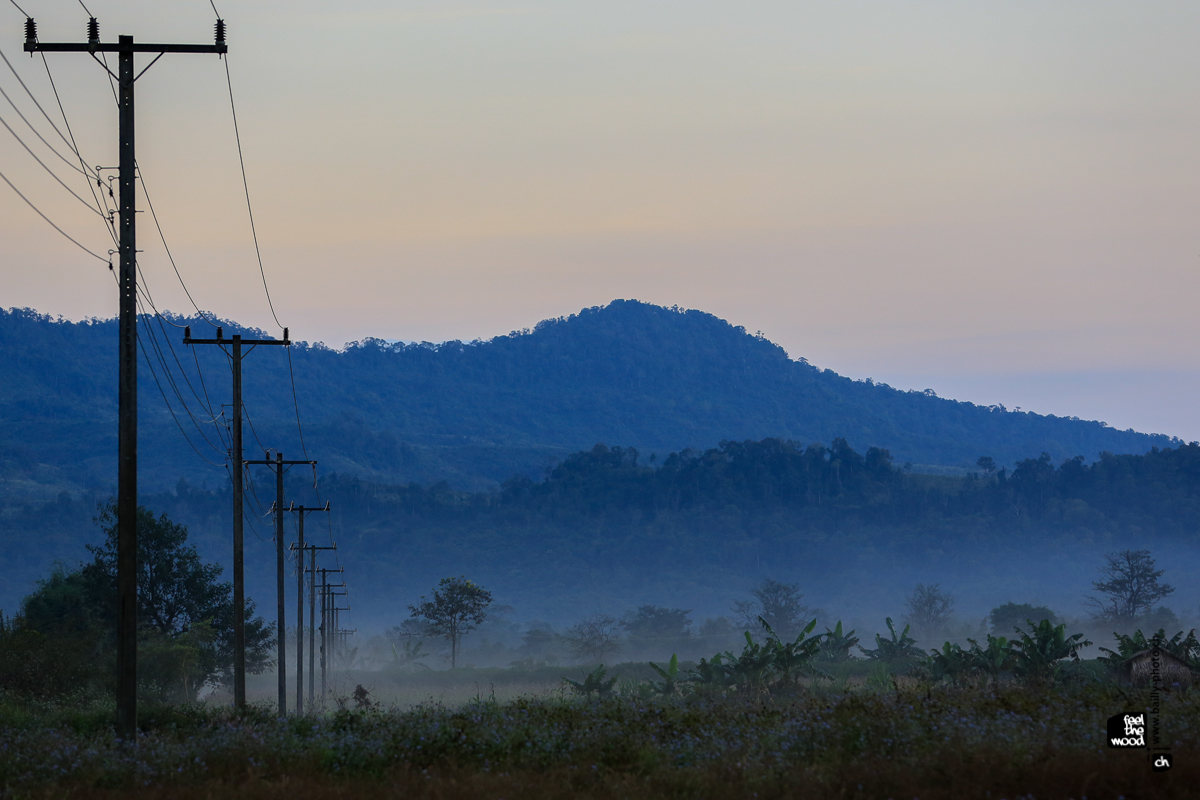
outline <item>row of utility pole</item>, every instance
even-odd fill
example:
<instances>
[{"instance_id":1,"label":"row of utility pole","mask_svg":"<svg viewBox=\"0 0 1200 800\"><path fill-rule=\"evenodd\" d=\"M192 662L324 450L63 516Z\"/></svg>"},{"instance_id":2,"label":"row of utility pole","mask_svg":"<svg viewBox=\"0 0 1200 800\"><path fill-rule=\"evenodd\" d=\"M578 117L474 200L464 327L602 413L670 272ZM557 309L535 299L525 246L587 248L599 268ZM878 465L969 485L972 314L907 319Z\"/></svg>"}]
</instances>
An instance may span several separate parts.
<instances>
[{"instance_id":1,"label":"row of utility pole","mask_svg":"<svg viewBox=\"0 0 1200 800\"><path fill-rule=\"evenodd\" d=\"M251 466L267 466L273 470L276 486L276 497L272 508L275 524L277 596L277 696L280 715L287 714L286 578L288 549L294 553L297 579L296 654L296 712L304 711L304 576L310 575L309 607L310 707L315 703L315 659L317 651L316 634L320 630L321 700L325 700L328 674L335 649L341 651L345 636L338 624L338 612L350 609L337 607L332 598L346 594L343 582L340 593L328 581L328 575L343 571L316 567L317 551L337 551L337 545L318 546L305 543L305 521L309 513L330 511L329 503L316 507L285 505L285 472L292 466L305 465L315 467L314 460L284 460L282 452L276 451L273 459L244 459L242 428L242 358L259 345L291 345L286 327L283 340L245 339L236 334L226 339L220 326L214 339L194 339L187 325L184 336L185 345L219 345L231 359L234 413L232 423L230 461L243 466L234 480L233 511L235 654L233 689L235 707L244 707L246 700L244 560L243 543L244 495L244 468ZM298 541L285 547L285 516L288 512L297 516ZM317 591L316 577L321 574L321 620L319 628L316 623ZM310 565L305 566L304 556L307 551Z\"/></svg>"},{"instance_id":2,"label":"row of utility pole","mask_svg":"<svg viewBox=\"0 0 1200 800\"><path fill-rule=\"evenodd\" d=\"M134 740L137 727L137 419L137 296L135 108L135 82L166 53L227 54L224 20L216 20L214 44L136 44L132 36L120 35L115 43L101 41L98 21L92 16L87 23L87 42L40 42L34 18L26 19L24 51L89 53L116 80L119 111L119 208L119 336L118 359L119 394L117 522L117 652L116 733L124 740ZM282 339L243 339L239 334L225 340L219 327L215 339L193 339L189 328L184 332L186 345L219 345L229 356L233 365L232 444L229 455L233 480L234 705L245 706L245 612L243 536L244 470L249 465L268 465L275 471L277 487L275 509L278 586L278 661L280 714L286 713L286 694L284 580L285 568L284 515L292 510L299 515L301 539L296 550L300 585L297 654L297 709L303 706L303 575L310 574L310 704L316 691L312 680L315 625L316 575L321 574L321 636L322 697L331 649L343 634L337 624L337 592L327 580L333 570L317 569L315 559L318 548L303 543L303 521L306 513L330 508L284 508L283 477L286 468L298 464L314 465L315 461L285 461L277 451L274 460L243 460L241 358L256 346L291 345L286 327ZM116 75L95 54L114 53L117 57ZM135 71L135 55L141 53L155 56L139 73ZM311 555L307 571L303 563L304 551Z\"/></svg>"}]
</instances>

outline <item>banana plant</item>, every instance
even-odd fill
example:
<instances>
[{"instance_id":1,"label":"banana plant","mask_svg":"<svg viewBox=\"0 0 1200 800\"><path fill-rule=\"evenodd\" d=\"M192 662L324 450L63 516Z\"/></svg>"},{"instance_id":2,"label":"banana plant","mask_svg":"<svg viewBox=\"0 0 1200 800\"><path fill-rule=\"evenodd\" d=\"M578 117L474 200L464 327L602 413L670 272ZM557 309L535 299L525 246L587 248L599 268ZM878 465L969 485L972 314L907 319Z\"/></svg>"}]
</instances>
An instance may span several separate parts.
<instances>
[{"instance_id":1,"label":"banana plant","mask_svg":"<svg viewBox=\"0 0 1200 800\"><path fill-rule=\"evenodd\" d=\"M604 697L611 693L616 681L616 677L605 680L606 669L601 663L591 673L586 675L582 682L572 680L564 676L563 680L576 693L591 699L593 695Z\"/></svg>"},{"instance_id":2,"label":"banana plant","mask_svg":"<svg viewBox=\"0 0 1200 800\"><path fill-rule=\"evenodd\" d=\"M1181 630L1168 639L1164 629L1160 629L1148 639L1139 628L1133 635L1125 635L1114 633L1118 649L1114 651L1104 647L1098 648L1103 652L1109 654L1099 659L1113 667L1117 667L1136 654L1152 649L1156 645L1162 649L1194 665L1200 665L1200 644L1193 629L1186 638Z\"/></svg>"},{"instance_id":3,"label":"banana plant","mask_svg":"<svg viewBox=\"0 0 1200 800\"><path fill-rule=\"evenodd\" d=\"M1054 627L1048 619L1036 624L1028 619L1029 631L1016 630L1021 637L1013 642L1015 653L1015 672L1028 680L1038 682L1051 682L1058 678L1065 659L1079 663L1079 650L1093 643L1084 639L1084 634L1078 633L1067 636L1065 623Z\"/></svg>"},{"instance_id":4,"label":"banana plant","mask_svg":"<svg viewBox=\"0 0 1200 800\"><path fill-rule=\"evenodd\" d=\"M724 655L729 660L728 669L732 684L744 692L752 694L765 690L770 676L775 666L776 652L775 648L768 644L757 644L747 630L744 634L746 643L740 656L735 656L727 650Z\"/></svg>"},{"instance_id":5,"label":"banana plant","mask_svg":"<svg viewBox=\"0 0 1200 800\"><path fill-rule=\"evenodd\" d=\"M850 659L850 650L860 642L859 637L854 636L854 629L845 634L840 619L832 630L827 627L820 646L819 660L834 663L844 662Z\"/></svg>"},{"instance_id":6,"label":"banana plant","mask_svg":"<svg viewBox=\"0 0 1200 800\"><path fill-rule=\"evenodd\" d=\"M730 665L724 661L724 654L718 653L709 660L701 658L694 670L689 670L685 675L684 680L703 690L725 690L733 687L734 683Z\"/></svg>"},{"instance_id":7,"label":"banana plant","mask_svg":"<svg viewBox=\"0 0 1200 800\"><path fill-rule=\"evenodd\" d=\"M794 641L784 643L765 620L759 616L759 621L769 636L767 644L774 651L773 668L779 674L781 682L785 685L790 685L799 679L801 674L809 674L830 677L812 667L811 662L820 652L823 634L811 637L807 637L816 627L817 622L815 618L800 632Z\"/></svg>"},{"instance_id":8,"label":"banana plant","mask_svg":"<svg viewBox=\"0 0 1200 800\"><path fill-rule=\"evenodd\" d=\"M980 646L975 639L967 639L971 646L969 654L974 670L988 676L992 682L998 682L1001 674L1012 670L1015 662L1015 654L1011 642L1005 637L996 637L988 634L986 648Z\"/></svg>"},{"instance_id":9,"label":"banana plant","mask_svg":"<svg viewBox=\"0 0 1200 800\"><path fill-rule=\"evenodd\" d=\"M403 655L397 650L396 645L392 642L393 661L390 668L408 671L419 669L429 670L430 666L420 663L420 659L426 658L430 654L421 652L423 641L418 641L414 644L410 641L405 641L403 647Z\"/></svg>"},{"instance_id":10,"label":"banana plant","mask_svg":"<svg viewBox=\"0 0 1200 800\"><path fill-rule=\"evenodd\" d=\"M678 681L679 672L677 655L673 654L665 669L652 662L649 662L650 667L664 680L660 683L652 683L651 685L655 692L664 696L669 696L675 693Z\"/></svg>"},{"instance_id":11,"label":"banana plant","mask_svg":"<svg viewBox=\"0 0 1200 800\"><path fill-rule=\"evenodd\" d=\"M897 634L892 618L888 616L886 623L891 635L891 639L885 639L880 634L875 635L876 650L866 650L860 646L859 648L868 659L880 661L890 666L894 666L914 661L922 656L915 639L909 636L910 625L906 625L901 633Z\"/></svg>"},{"instance_id":12,"label":"banana plant","mask_svg":"<svg viewBox=\"0 0 1200 800\"><path fill-rule=\"evenodd\" d=\"M936 680L947 679L955 683L970 676L973 671L973 664L968 651L964 651L958 644L947 641L940 650L936 649L931 650L925 664L932 678Z\"/></svg>"}]
</instances>

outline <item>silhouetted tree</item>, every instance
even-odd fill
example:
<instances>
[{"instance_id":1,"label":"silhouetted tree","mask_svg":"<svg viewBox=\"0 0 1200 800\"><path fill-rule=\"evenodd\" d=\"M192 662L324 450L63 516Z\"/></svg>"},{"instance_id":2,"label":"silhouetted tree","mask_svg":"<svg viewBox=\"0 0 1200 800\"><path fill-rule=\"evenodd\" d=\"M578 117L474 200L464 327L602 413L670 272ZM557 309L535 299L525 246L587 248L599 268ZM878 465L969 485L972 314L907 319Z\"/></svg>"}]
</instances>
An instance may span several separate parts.
<instances>
[{"instance_id":1,"label":"silhouetted tree","mask_svg":"<svg viewBox=\"0 0 1200 800\"><path fill-rule=\"evenodd\" d=\"M922 636L932 636L943 630L951 615L954 600L953 596L942 591L939 584L928 585L918 584L905 603L909 611L907 622Z\"/></svg>"},{"instance_id":2,"label":"silhouetted tree","mask_svg":"<svg viewBox=\"0 0 1200 800\"><path fill-rule=\"evenodd\" d=\"M491 593L463 577L449 577L441 580L434 591L432 600L427 600L423 595L419 603L408 606L412 618L422 621L428 634L447 638L451 644L451 666L456 668L457 654L462 636L474 629L487 618L487 607L493 602Z\"/></svg>"},{"instance_id":3,"label":"silhouetted tree","mask_svg":"<svg viewBox=\"0 0 1200 800\"><path fill-rule=\"evenodd\" d=\"M1155 604L1176 591L1170 585L1158 583L1165 570L1155 570L1156 562L1148 550L1124 550L1117 553L1105 554L1106 564L1099 570L1104 579L1093 583L1093 588L1104 597L1087 597L1087 604L1095 609L1095 617L1110 620L1131 620L1152 610Z\"/></svg>"},{"instance_id":4,"label":"silhouetted tree","mask_svg":"<svg viewBox=\"0 0 1200 800\"><path fill-rule=\"evenodd\" d=\"M755 600L749 601L736 601L731 609L737 616L739 621L749 630L756 630L761 627L757 617L761 616L780 637L787 639L802 630L811 610L801 602L804 595L800 593L798 584L785 584L770 578L765 578L750 591Z\"/></svg>"},{"instance_id":5,"label":"silhouetted tree","mask_svg":"<svg viewBox=\"0 0 1200 800\"><path fill-rule=\"evenodd\" d=\"M618 635L620 624L616 618L605 614L596 614L567 629L564 636L567 641L573 656L577 659L585 659L594 662L602 662L606 654L615 653L619 650Z\"/></svg>"}]
</instances>

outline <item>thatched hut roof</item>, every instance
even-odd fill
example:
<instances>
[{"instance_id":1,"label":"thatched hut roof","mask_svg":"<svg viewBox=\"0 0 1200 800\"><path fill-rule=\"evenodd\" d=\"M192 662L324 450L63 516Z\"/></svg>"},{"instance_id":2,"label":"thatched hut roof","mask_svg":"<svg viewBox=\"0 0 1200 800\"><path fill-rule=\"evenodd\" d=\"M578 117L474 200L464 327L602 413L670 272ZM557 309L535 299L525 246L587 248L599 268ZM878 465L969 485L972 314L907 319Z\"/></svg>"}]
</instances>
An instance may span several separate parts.
<instances>
[{"instance_id":1,"label":"thatched hut roof","mask_svg":"<svg viewBox=\"0 0 1200 800\"><path fill-rule=\"evenodd\" d=\"M1185 660L1161 648L1158 652L1159 658L1159 673L1162 686L1167 687L1174 685L1189 686L1196 681L1196 672ZM1135 686L1150 686L1153 680L1152 650L1144 650L1125 660L1120 666L1121 671L1128 676Z\"/></svg>"}]
</instances>

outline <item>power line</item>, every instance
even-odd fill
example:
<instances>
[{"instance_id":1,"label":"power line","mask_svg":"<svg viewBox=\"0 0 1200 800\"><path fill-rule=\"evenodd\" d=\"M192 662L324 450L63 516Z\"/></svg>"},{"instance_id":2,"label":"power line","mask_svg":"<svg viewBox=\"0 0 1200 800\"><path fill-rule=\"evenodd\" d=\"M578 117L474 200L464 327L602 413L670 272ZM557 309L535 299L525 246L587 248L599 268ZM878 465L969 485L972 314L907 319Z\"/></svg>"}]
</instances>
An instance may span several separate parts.
<instances>
[{"instance_id":1,"label":"power line","mask_svg":"<svg viewBox=\"0 0 1200 800\"><path fill-rule=\"evenodd\" d=\"M0 119L0 125L3 125L26 151L55 181L92 212L100 216L102 220L106 220L105 215L92 206L92 204L87 201L70 188L66 183L44 163L1 116Z\"/></svg>"},{"instance_id":2,"label":"power line","mask_svg":"<svg viewBox=\"0 0 1200 800\"><path fill-rule=\"evenodd\" d=\"M219 454L224 451L212 444L198 424L202 421L215 424L216 420L215 414L211 420L201 420L188 408L187 403L182 394L170 371L168 363L166 361L156 336L147 319L151 315L144 313L140 314L142 325L145 330L153 348L157 356L165 378L169 384L184 410L190 417L193 425L202 438L213 450ZM142 337L139 337L139 344L142 349L152 373L159 384L160 390L163 394L164 400L172 414L175 418L174 410L171 407L156 373L142 342ZM193 449L196 449L193 443ZM188 443L191 444L190 438Z\"/></svg>"},{"instance_id":3,"label":"power line","mask_svg":"<svg viewBox=\"0 0 1200 800\"><path fill-rule=\"evenodd\" d=\"M85 171L89 169L80 152L59 94L44 52L39 52L57 103L70 139L72 148L79 160L81 166ZM98 196L91 182L91 177L95 177L98 187L103 187L98 169L89 173L88 186L98 208L102 208L106 214L111 234L115 242L119 242L113 219L116 209L109 209L107 203L103 201L103 191ZM109 191L111 198L111 185Z\"/></svg>"},{"instance_id":4,"label":"power line","mask_svg":"<svg viewBox=\"0 0 1200 800\"><path fill-rule=\"evenodd\" d=\"M179 271L171 253L148 192L140 166L135 162L138 179L143 188L143 194L163 244L169 260L177 277L189 300L201 318L216 328L218 324L212 320L198 305L193 298Z\"/></svg>"},{"instance_id":5,"label":"power line","mask_svg":"<svg viewBox=\"0 0 1200 800\"><path fill-rule=\"evenodd\" d=\"M20 13L28 18L31 16L25 12L16 2L16 0L10 0L10 2Z\"/></svg>"},{"instance_id":6,"label":"power line","mask_svg":"<svg viewBox=\"0 0 1200 800\"><path fill-rule=\"evenodd\" d=\"M57 231L63 236L85 252L97 259L109 265L110 269L112 268L111 260L100 255L89 249L68 234L48 217L39 209L0 171L0 179L3 179L24 202Z\"/></svg>"},{"instance_id":7,"label":"power line","mask_svg":"<svg viewBox=\"0 0 1200 800\"><path fill-rule=\"evenodd\" d=\"M51 127L68 146L72 147L72 151L78 156L79 154L65 135L61 132L45 110L41 105L15 69L9 61L1 49L0 51L0 57L4 62L35 105L45 118Z\"/></svg>"},{"instance_id":8,"label":"power line","mask_svg":"<svg viewBox=\"0 0 1200 800\"><path fill-rule=\"evenodd\" d=\"M27 126L44 145L69 167L89 178L89 186L90 184L90 179L97 176L93 173L86 172L86 167L82 169L74 164L54 148L28 120L8 94L0 86L0 93Z\"/></svg>"},{"instance_id":9,"label":"power line","mask_svg":"<svg viewBox=\"0 0 1200 800\"><path fill-rule=\"evenodd\" d=\"M270 310L276 323L280 328L284 327L275 313L266 278L256 231L246 173L242 148L238 126L230 73L228 56L226 53L225 63L234 129L249 217L256 253L258 264Z\"/></svg>"},{"instance_id":10,"label":"power line","mask_svg":"<svg viewBox=\"0 0 1200 800\"><path fill-rule=\"evenodd\" d=\"M203 455L187 435L177 417L173 409L167 399L164 391L143 344L140 337L138 337L138 343L155 382L158 387L168 411L184 438L196 453L200 457L213 466L221 466L216 462L212 461Z\"/></svg>"}]
</instances>

